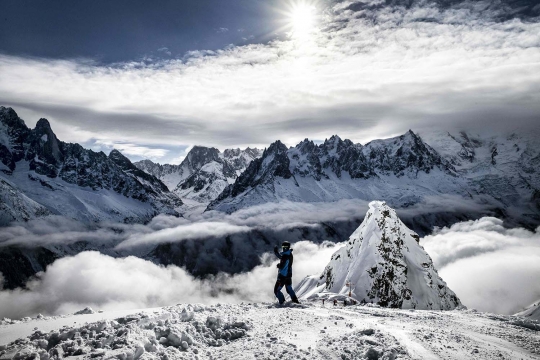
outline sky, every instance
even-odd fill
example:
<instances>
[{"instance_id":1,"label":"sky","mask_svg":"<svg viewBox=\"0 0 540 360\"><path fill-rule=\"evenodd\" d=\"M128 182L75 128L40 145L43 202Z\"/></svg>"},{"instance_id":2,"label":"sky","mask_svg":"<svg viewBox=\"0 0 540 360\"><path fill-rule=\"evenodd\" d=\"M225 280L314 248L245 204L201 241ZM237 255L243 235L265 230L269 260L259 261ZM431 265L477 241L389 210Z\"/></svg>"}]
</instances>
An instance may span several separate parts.
<instances>
[{"instance_id":1,"label":"sky","mask_svg":"<svg viewBox=\"0 0 540 360\"><path fill-rule=\"evenodd\" d=\"M0 29L0 105L11 106L32 127L40 117L48 118L59 139L107 152L116 147L132 160L146 158L163 163L179 163L193 145L213 146L220 149L253 146L263 148L278 139L291 147L306 137L319 142L335 134L361 143L414 130L471 128L497 130L539 128L540 118L540 3L526 0L446 1L413 0L409 1L253 0L145 1L9 1L4 1Z\"/></svg>"}]
</instances>

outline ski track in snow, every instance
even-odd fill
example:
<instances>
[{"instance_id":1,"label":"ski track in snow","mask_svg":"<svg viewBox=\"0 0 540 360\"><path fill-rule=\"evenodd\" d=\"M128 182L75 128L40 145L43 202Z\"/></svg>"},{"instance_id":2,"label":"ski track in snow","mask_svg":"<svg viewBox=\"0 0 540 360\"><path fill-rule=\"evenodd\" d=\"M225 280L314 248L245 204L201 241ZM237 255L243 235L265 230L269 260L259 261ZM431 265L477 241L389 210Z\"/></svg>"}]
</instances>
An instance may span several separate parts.
<instances>
[{"instance_id":1,"label":"ski track in snow","mask_svg":"<svg viewBox=\"0 0 540 360\"><path fill-rule=\"evenodd\" d=\"M75 358L162 359L166 360L179 359L470 359L540 359L540 326L537 322L518 317L481 313L471 310L438 311L389 309L372 306L334 306L327 302L324 308L320 302L308 302L300 305L290 304L280 307L272 303L245 304L235 305L221 304L210 306L188 304L137 311L112 311L96 314L25 319L11 324L4 320L0 328L0 359L23 358L47 359L54 356Z\"/></svg>"}]
</instances>

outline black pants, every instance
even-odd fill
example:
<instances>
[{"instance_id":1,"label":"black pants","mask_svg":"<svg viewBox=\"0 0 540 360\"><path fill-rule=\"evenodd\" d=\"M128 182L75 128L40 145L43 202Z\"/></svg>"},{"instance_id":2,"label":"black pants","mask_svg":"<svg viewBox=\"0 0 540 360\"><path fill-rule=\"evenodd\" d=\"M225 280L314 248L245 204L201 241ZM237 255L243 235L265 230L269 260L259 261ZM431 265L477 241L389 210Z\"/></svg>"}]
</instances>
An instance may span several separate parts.
<instances>
[{"instance_id":1,"label":"black pants","mask_svg":"<svg viewBox=\"0 0 540 360\"><path fill-rule=\"evenodd\" d=\"M277 280L274 288L274 292L279 301L281 305L285 300L284 296L281 291L284 285L285 287L287 292L291 298L292 302L298 302L298 300L294 291L292 287L292 278L290 277L283 277L279 276Z\"/></svg>"}]
</instances>

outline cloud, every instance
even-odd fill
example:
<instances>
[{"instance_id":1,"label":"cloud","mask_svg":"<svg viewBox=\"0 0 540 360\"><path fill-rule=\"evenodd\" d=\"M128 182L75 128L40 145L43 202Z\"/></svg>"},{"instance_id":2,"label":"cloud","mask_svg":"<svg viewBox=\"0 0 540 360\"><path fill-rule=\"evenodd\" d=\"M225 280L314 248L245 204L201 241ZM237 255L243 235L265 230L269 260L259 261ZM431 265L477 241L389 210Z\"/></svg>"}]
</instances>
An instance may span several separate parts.
<instances>
[{"instance_id":1,"label":"cloud","mask_svg":"<svg viewBox=\"0 0 540 360\"><path fill-rule=\"evenodd\" d=\"M65 140L69 142L77 129L83 130L88 137L138 145L152 143L170 146L195 143L220 147L256 145L263 146L277 139L293 145L305 137L321 139L335 133L347 134L353 141L364 141L414 129L476 127L535 127L540 113L540 24L534 19L509 18L504 6L494 4L486 9L467 2L442 9L421 1L410 8L346 2L337 4L323 13L320 29L308 40L282 39L267 43L228 47L217 51L195 50L182 59L145 63L134 62L104 67L90 61L31 59L0 55L0 96L5 104L40 113L65 126Z\"/></svg>"},{"instance_id":2,"label":"cloud","mask_svg":"<svg viewBox=\"0 0 540 360\"><path fill-rule=\"evenodd\" d=\"M95 252L83 252L73 256L57 260L35 279L28 282L27 289L5 290L0 291L0 317L18 318L42 313L51 315L70 313L87 306L103 310L155 307L175 304L180 302L189 303L200 303L273 301L273 288L277 272L275 265L277 261L273 255L263 254L263 265L258 266L250 272L233 276L222 274L206 280L195 279L183 269L175 266L163 267L137 257L115 258ZM322 271L335 249L334 245L329 243L318 245L308 242L295 243L295 284L306 275Z\"/></svg>"},{"instance_id":3,"label":"cloud","mask_svg":"<svg viewBox=\"0 0 540 360\"><path fill-rule=\"evenodd\" d=\"M421 243L432 258L442 277L455 292L465 305L483 311L507 314L512 314L517 312L540 298L540 284L537 280L540 276L540 228L534 232L519 228L510 229L504 228L501 220L488 216L478 220L458 223L423 238Z\"/></svg>"},{"instance_id":4,"label":"cloud","mask_svg":"<svg viewBox=\"0 0 540 360\"><path fill-rule=\"evenodd\" d=\"M229 31L229 29L224 27L221 27L215 32L220 33L225 33Z\"/></svg>"},{"instance_id":5,"label":"cloud","mask_svg":"<svg viewBox=\"0 0 540 360\"><path fill-rule=\"evenodd\" d=\"M135 246L146 245L154 245L162 243L169 243L180 242L189 239L202 239L210 237L224 236L230 234L246 232L252 230L246 226L240 226L219 222L200 222L192 224L180 225L170 228L159 230L149 234L141 234L132 235L115 247L118 249L123 249Z\"/></svg>"},{"instance_id":6,"label":"cloud","mask_svg":"<svg viewBox=\"0 0 540 360\"><path fill-rule=\"evenodd\" d=\"M295 242L295 284L307 275L320 273L337 247L329 242L318 244L307 240L346 238L359 224L357 220L365 215L366 203L359 200L345 200L335 203L315 204L283 203L252 207L230 214L208 212L192 219L160 215L147 224L104 223L87 225L58 216L34 220L4 228L0 235L0 246L14 245L23 247L67 245L82 241L90 247L119 258L88 252L57 260L37 279L27 283L28 290L1 290L0 295L0 316L21 316L43 312L55 314L73 311L85 306L107 308L159 306L179 302L227 302L272 300L272 287L275 275L275 258L268 251L276 242L287 240ZM483 311L509 314L514 313L540 298L540 287L536 280L540 275L540 229L534 232L519 228L507 229L498 218L485 217L479 220L456 223L421 239L421 243L432 258L442 277L467 306ZM187 268L193 271L195 263L200 275L207 275L205 280L194 278L182 268L172 266L164 267L130 255L144 256L159 243L169 243L165 254L168 258L181 257ZM341 227L330 227L331 231L341 231L339 237L325 231L325 224L341 222ZM408 216L418 216L419 208L403 209ZM152 292L158 287L168 288L153 297ZM444 208L444 201L454 205L452 199L442 199L438 204ZM429 213L437 209L428 204L424 210ZM153 253L153 261L160 261L159 253ZM90 294L84 289L94 289ZM179 289L191 289L184 293Z\"/></svg>"},{"instance_id":7,"label":"cloud","mask_svg":"<svg viewBox=\"0 0 540 360\"><path fill-rule=\"evenodd\" d=\"M162 214L155 217L147 224L125 224L104 222L97 224L85 224L59 216L52 216L31 220L25 223L14 223L10 226L2 228L0 235L0 248L13 245L28 247L62 244L70 244L80 241L85 241L91 244L101 244L128 252L133 248L168 243L175 243L212 237L224 237L228 235L246 233L257 230L275 233L287 232L291 229L298 229L311 227L315 230L326 224L341 224L344 230L354 226L358 220L363 218L368 208L368 201L357 199L344 199L334 202L310 203L292 202L288 201L272 202L241 209L231 214L216 211L212 211L191 215L189 219L176 217ZM474 200L467 200L457 196L446 195L435 197L427 197L424 202L410 207L397 209L398 215L409 224L431 231L432 224L442 222L441 209L448 214L448 222L460 221L453 215L458 214L468 214L472 217L489 212L489 206Z\"/></svg>"},{"instance_id":8,"label":"cloud","mask_svg":"<svg viewBox=\"0 0 540 360\"><path fill-rule=\"evenodd\" d=\"M106 140L96 140L94 144L102 148L112 149L116 149L122 152L124 155L132 157L143 157L149 159L159 159L164 157L170 151L166 149L156 148L152 148L144 146L140 146L135 144L115 142Z\"/></svg>"}]
</instances>

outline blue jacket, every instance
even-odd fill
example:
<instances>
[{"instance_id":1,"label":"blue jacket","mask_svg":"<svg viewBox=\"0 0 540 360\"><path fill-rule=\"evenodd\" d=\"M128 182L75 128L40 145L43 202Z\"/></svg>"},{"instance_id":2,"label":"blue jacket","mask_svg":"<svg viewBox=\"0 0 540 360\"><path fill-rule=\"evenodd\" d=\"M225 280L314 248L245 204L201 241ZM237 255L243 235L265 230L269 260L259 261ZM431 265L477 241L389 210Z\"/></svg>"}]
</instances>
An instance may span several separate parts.
<instances>
[{"instance_id":1,"label":"blue jacket","mask_svg":"<svg viewBox=\"0 0 540 360\"><path fill-rule=\"evenodd\" d=\"M277 249L273 249L276 256L280 259L280 263L278 265L279 270L278 275L278 277L292 277L292 270L293 260L292 249L279 253Z\"/></svg>"}]
</instances>

